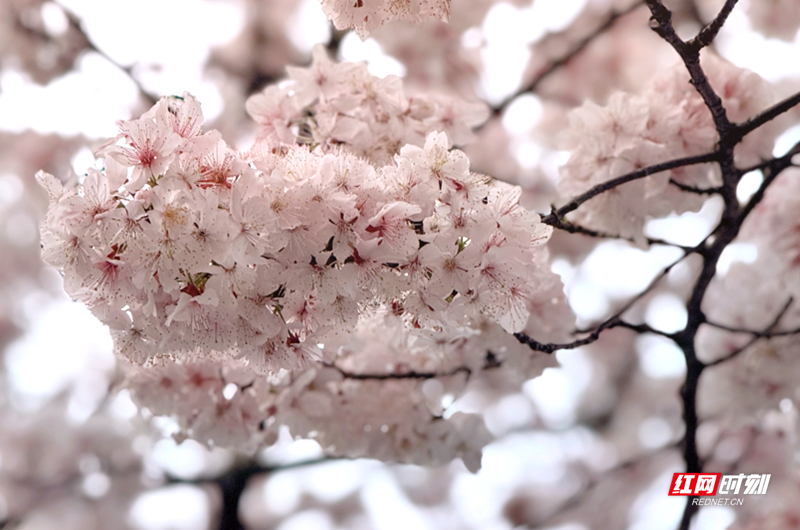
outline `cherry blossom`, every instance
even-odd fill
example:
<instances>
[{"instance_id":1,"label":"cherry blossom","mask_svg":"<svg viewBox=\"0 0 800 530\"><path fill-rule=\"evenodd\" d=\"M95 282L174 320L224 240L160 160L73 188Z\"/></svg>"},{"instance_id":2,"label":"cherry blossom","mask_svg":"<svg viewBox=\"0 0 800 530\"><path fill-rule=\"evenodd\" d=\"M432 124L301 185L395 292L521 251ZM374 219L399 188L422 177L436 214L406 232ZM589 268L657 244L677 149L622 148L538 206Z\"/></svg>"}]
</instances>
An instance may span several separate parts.
<instances>
[{"instance_id":1,"label":"cherry blossom","mask_svg":"<svg viewBox=\"0 0 800 530\"><path fill-rule=\"evenodd\" d=\"M346 29L353 28L362 40L366 39L373 30L391 21L405 21L418 23L429 19L448 20L451 0L322 0L322 8L327 17L332 21L337 29Z\"/></svg>"},{"instance_id":2,"label":"cherry blossom","mask_svg":"<svg viewBox=\"0 0 800 530\"><path fill-rule=\"evenodd\" d=\"M326 151L343 147L360 156L382 165L386 164L407 144L422 146L429 132L441 131L447 134L449 147L454 143L461 145L473 139L472 129L483 123L489 117L486 105L442 94L406 94L401 80L394 76L378 78L369 73L364 63L333 63L319 44L313 51L313 62L309 68L290 67L288 71L291 81L269 86L260 93L250 97L247 103L247 111L259 125L257 149L272 150L298 142L321 147Z\"/></svg>"},{"instance_id":3,"label":"cherry blossom","mask_svg":"<svg viewBox=\"0 0 800 530\"><path fill-rule=\"evenodd\" d=\"M712 118L701 97L688 82L687 74L681 65L655 77L640 95L618 92L611 96L607 105L602 107L590 102L570 113L570 125L563 137L564 146L570 150L570 160L560 168L560 190L565 197L579 194L598 184L670 159L713 152L718 137ZM641 240L645 221L650 218L698 210L703 203L702 197L681 192L677 185L706 189L719 184L719 176L709 164L698 164L660 173L613 189L590 201L589 206L576 214L576 219L593 228ZM742 121L767 107L773 99L773 92L764 80L709 53L703 59L711 85L718 89L731 121ZM747 136L736 149L736 160L744 167L769 156L780 128L779 124L771 124Z\"/></svg>"},{"instance_id":4,"label":"cherry blossom","mask_svg":"<svg viewBox=\"0 0 800 530\"><path fill-rule=\"evenodd\" d=\"M347 370L409 366L413 370L452 370L463 362L468 373L482 371L487 348L474 341L479 329L495 328L511 334L526 329L532 311L547 306L567 308L563 295L553 295L559 279L543 265L548 259L542 247L552 230L519 204L520 189L471 172L464 152L452 150L445 132L430 132L422 146L404 145L383 165L328 146L287 145L267 150L264 135L248 153L231 149L215 130L203 132L200 105L191 95L163 98L140 118L120 123L121 135L98 152L108 161L103 171L91 169L78 187L64 187L51 175L39 174L52 203L42 228L43 256L62 271L68 293L85 304L112 329L117 356L131 365L130 389L153 414L177 414L184 433L204 443L236 447L251 452L270 441L261 422L278 417L272 435L284 424L303 437L314 431L333 454L363 454L389 460L441 463L460 455L474 471L479 466L479 450L486 442L479 419L459 415L444 423L421 404L417 380L399 381L393 386L405 401L388 392L385 403L395 403L397 418L389 445L343 447L357 425L318 415L322 409L298 407L291 395L312 399L306 385L318 376L329 382L329 407L353 407L354 418L374 414L344 396L355 392L369 394L376 383L349 381ZM393 356L369 350L356 354L378 327L361 325L377 318L394 327L398 342ZM228 369L250 374L256 383L229 399L223 396ZM277 378L269 395L281 396L274 406L286 413L263 414L271 406L259 399L261 382ZM451 449L437 448L418 435L424 428ZM559 325L544 313L536 313L544 333ZM324 91L312 95L322 101L335 97L336 89L324 83ZM384 362L357 365L367 352ZM494 355L506 358L506 350L493 347ZM525 350L510 334L506 342ZM339 68L347 76L358 68ZM312 415L303 424L300 414ZM336 425L349 430L337 434Z\"/></svg>"}]
</instances>

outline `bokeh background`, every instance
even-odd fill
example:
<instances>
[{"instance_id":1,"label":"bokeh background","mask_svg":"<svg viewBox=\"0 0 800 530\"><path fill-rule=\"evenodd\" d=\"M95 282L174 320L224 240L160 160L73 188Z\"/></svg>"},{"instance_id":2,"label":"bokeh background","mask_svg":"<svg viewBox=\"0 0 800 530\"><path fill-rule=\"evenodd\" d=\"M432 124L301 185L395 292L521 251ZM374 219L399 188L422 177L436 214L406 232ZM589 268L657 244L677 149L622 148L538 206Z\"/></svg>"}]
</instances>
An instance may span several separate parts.
<instances>
[{"instance_id":1,"label":"bokeh background","mask_svg":"<svg viewBox=\"0 0 800 530\"><path fill-rule=\"evenodd\" d=\"M661 337L613 331L591 347L556 353L560 367L550 369L511 395L475 387L448 408L482 412L496 440L484 450L483 469L473 476L459 460L439 469L325 458L316 442L282 436L278 443L251 458L190 441L174 442L175 422L136 408L125 391L114 389L120 378L107 329L63 293L58 273L40 261L37 229L48 202L33 177L40 168L66 179L93 164L93 151L117 132L116 121L138 116L160 96L190 92L201 100L208 127L220 128L229 144L246 149L254 130L243 108L247 96L284 77L285 65L308 65L312 45L323 42L341 61L366 61L374 75L401 75L410 91L434 88L481 100L498 110L467 151L474 169L523 186L527 206L543 213L554 200L559 166L568 156L557 144L568 110L590 99L602 105L614 90L637 91L653 74L678 60L648 27L646 10L638 2L607 0L452 0L452 24L396 25L381 28L367 41L329 26L316 0L0 0L0 528L197 530L217 528L231 480L244 486L238 516L247 529L507 529L520 527L580 530L587 528L670 529L677 525L685 500L666 496L670 475L683 467L676 445L682 428L677 390L686 369L680 351ZM551 244L554 270L561 275L579 326L596 321L647 286L655 275L676 257L676 249L657 245L646 251L620 241L599 242L575 235L556 234ZM716 52L774 83L777 94L787 94L800 84L800 41L768 40L752 29L743 0L717 39ZM694 265L689 259L636 306L645 322L665 331L681 329L686 321L681 295ZM648 234L682 244L697 244L715 222L721 206L712 200L698 213L650 221ZM680 32L690 35L715 15L719 0L684 0L667 3L675 10ZM725 529L736 517L728 507L701 509L696 528ZM571 60L545 77L541 72L610 19L614 21ZM736 260L754 260L754 250L740 244L721 259L721 273ZM800 139L797 126L780 138L776 153ZM738 192L746 197L759 183L745 178ZM539 78L535 91L517 95L519 87Z\"/></svg>"}]
</instances>

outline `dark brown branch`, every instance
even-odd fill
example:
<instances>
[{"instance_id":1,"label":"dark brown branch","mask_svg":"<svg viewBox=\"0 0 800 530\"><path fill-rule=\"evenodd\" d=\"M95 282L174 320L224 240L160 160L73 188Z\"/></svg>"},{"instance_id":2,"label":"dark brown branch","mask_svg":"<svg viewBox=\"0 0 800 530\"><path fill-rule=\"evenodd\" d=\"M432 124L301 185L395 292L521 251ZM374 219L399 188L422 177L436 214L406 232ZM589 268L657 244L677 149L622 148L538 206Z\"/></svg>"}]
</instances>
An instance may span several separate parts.
<instances>
[{"instance_id":1,"label":"dark brown branch","mask_svg":"<svg viewBox=\"0 0 800 530\"><path fill-rule=\"evenodd\" d=\"M670 179L669 183L683 191L694 194L705 195L720 194L722 190L720 187L706 188L699 188L680 183L672 179Z\"/></svg>"},{"instance_id":2,"label":"dark brown branch","mask_svg":"<svg viewBox=\"0 0 800 530\"><path fill-rule=\"evenodd\" d=\"M329 23L330 38L326 46L328 52L335 60L338 54L341 43L344 37L349 31L344 30L340 30L336 29L332 23Z\"/></svg>"},{"instance_id":3,"label":"dark brown branch","mask_svg":"<svg viewBox=\"0 0 800 530\"><path fill-rule=\"evenodd\" d=\"M796 328L789 330L780 331L740 329L736 328L709 322L708 324L719 329L736 333L740 333L753 335L755 340L762 339L769 339L796 335L800 334L800 328ZM717 364L729 359L726 358L722 360L716 360L708 364L709 366ZM751 346L754 341L747 344Z\"/></svg>"},{"instance_id":4,"label":"dark brown branch","mask_svg":"<svg viewBox=\"0 0 800 530\"><path fill-rule=\"evenodd\" d=\"M541 343L533 339L524 333L514 333L514 337L521 343L526 345L531 349L535 351L551 354L559 350L573 349L590 344L598 340L602 332L606 329L610 329L619 325L614 318L605 322L586 337L569 343L556 344L552 343Z\"/></svg>"},{"instance_id":5,"label":"dark brown branch","mask_svg":"<svg viewBox=\"0 0 800 530\"><path fill-rule=\"evenodd\" d=\"M683 445L687 472L702 472L703 466L697 447L697 431L700 423L696 407L697 392L701 375L707 365L697 358L694 341L700 326L707 321L701 307L706 292L716 273L717 264L723 251L736 238L742 225L748 216L762 199L768 187L782 170L791 165L791 155L771 160L763 166L764 180L757 191L744 207L740 210L735 197L735 187L741 172L733 166L733 148L726 150L720 164L723 174L723 197L726 205L721 220L714 232L713 243L706 246L703 254L703 266L692 290L687 306L687 325L685 329L674 336L675 343L683 350L688 372L681 391L685 429ZM679 530L688 530L692 519L698 508L690 500L685 507ZM735 357L759 338L755 337L740 351L734 352Z\"/></svg>"},{"instance_id":6,"label":"dark brown branch","mask_svg":"<svg viewBox=\"0 0 800 530\"><path fill-rule=\"evenodd\" d=\"M462 373L466 374L467 380L471 377L473 370L466 366L459 366L447 371L439 372L426 372L408 371L393 373L361 373L349 372L341 368L334 363L322 363L327 367L337 370L344 378L358 380L424 380L443 377L450 377ZM491 351L487 351L482 370L490 370L498 368L502 366L502 359L500 359Z\"/></svg>"},{"instance_id":7,"label":"dark brown branch","mask_svg":"<svg viewBox=\"0 0 800 530\"><path fill-rule=\"evenodd\" d=\"M604 239L613 239L630 240L619 235L602 232L587 228L573 223L569 221L554 216L545 223L557 229L565 231L569 233L585 235L589 237ZM551 213L555 212L555 207L553 207Z\"/></svg>"},{"instance_id":8,"label":"dark brown branch","mask_svg":"<svg viewBox=\"0 0 800 530\"><path fill-rule=\"evenodd\" d=\"M676 34L672 21L672 14L660 0L644 0L652 14L653 29L676 50L688 71L693 85L711 113L719 139L718 147L715 151L698 159L667 162L661 165L616 178L593 188L543 218L543 222L574 233L585 233L592 230L572 226L563 217L594 197L625 183L661 171L695 163L714 162L719 164L723 181L721 186L709 189L699 189L672 181L673 185L686 192L704 195L719 194L723 199L725 207L720 221L710 235L697 247L686 249L684 257L691 252L702 256L702 266L686 305L687 323L684 329L674 334L661 333L672 339L683 351L687 368L686 377L680 391L685 429L681 444L687 472L701 472L704 464L697 448L697 433L700 422L697 410L697 393L701 376L707 365L697 358L695 342L699 327L707 321L702 309L702 302L716 272L718 262L724 250L737 236L746 219L763 198L767 189L782 171L792 165L791 159L800 149L797 145L785 155L762 163L753 168L745 170L735 167L733 150L745 135L800 104L800 93L792 96L739 125L730 122L721 100L712 87L700 64L699 51L712 42L735 5L735 0L728 0L714 20L689 42L685 42ZM647 288L625 304L616 314L593 329L589 335L568 345L545 345L518 337L522 341L538 351L550 351L559 347L575 347L594 342L605 329L622 326L621 316L651 290L677 262L668 267L652 281ZM761 186L745 205L741 206L736 198L736 187L742 175L753 170L761 170L765 176ZM731 356L737 355L751 344L763 338L800 333L799 330L777 332L773 329L788 308L788 304L765 331L752 332L753 339ZM680 525L680 530L687 530L698 507L691 502L687 502ZM655 331L644 325L627 326L638 333ZM708 365L725 362L720 360Z\"/></svg>"},{"instance_id":9,"label":"dark brown branch","mask_svg":"<svg viewBox=\"0 0 800 530\"><path fill-rule=\"evenodd\" d=\"M358 373L345 371L332 363L326 363L325 366L336 369L344 378L358 380L424 380L443 377L448 377L463 373L468 377L472 374L472 370L468 367L464 366L459 366L451 370L443 372L423 372L409 371L397 373Z\"/></svg>"},{"instance_id":10,"label":"dark brown branch","mask_svg":"<svg viewBox=\"0 0 800 530\"><path fill-rule=\"evenodd\" d=\"M597 185L580 195L574 198L566 204L542 218L542 222L552 225L556 223L555 217L563 218L567 214L575 210L585 202L601 194L624 184L661 172L681 167L717 161L720 156L719 150L709 153L680 158L652 165L647 167L612 179Z\"/></svg>"},{"instance_id":11,"label":"dark brown branch","mask_svg":"<svg viewBox=\"0 0 800 530\"><path fill-rule=\"evenodd\" d=\"M800 91L778 103L754 117L741 124L736 126L736 132L739 137L743 137L757 128L769 122L784 113L792 109L800 103Z\"/></svg>"},{"instance_id":12,"label":"dark brown branch","mask_svg":"<svg viewBox=\"0 0 800 530\"><path fill-rule=\"evenodd\" d=\"M666 41L671 45L679 55L690 75L692 84L703 99L711 114L721 141L726 138L728 133L733 127L727 116L726 111L720 98L713 89L700 65L699 55L700 47L696 44L690 44L683 41L677 34L672 24L672 14L669 9L664 6L661 0L644 0L652 14L652 21L656 23L652 28Z\"/></svg>"},{"instance_id":13,"label":"dark brown branch","mask_svg":"<svg viewBox=\"0 0 800 530\"><path fill-rule=\"evenodd\" d=\"M784 156L764 161L758 164L741 170L741 174L745 174L754 171L766 171L771 173L775 171L776 168L783 168L780 170L793 166L792 159L796 154L800 153L800 142L797 142Z\"/></svg>"},{"instance_id":14,"label":"dark brown branch","mask_svg":"<svg viewBox=\"0 0 800 530\"><path fill-rule=\"evenodd\" d=\"M622 321L617 327L622 327L633 331L640 334L650 333L663 336L668 338L672 338L674 334L656 329L649 325L644 323L638 324L634 324Z\"/></svg>"},{"instance_id":15,"label":"dark brown branch","mask_svg":"<svg viewBox=\"0 0 800 530\"><path fill-rule=\"evenodd\" d=\"M702 310L702 301L709 286L716 273L717 264L722 253L737 235L741 224L736 218L735 183L729 172L733 170L732 149L726 153L727 160L719 162L723 172L724 189L723 195L726 205L721 221L714 233L713 243L706 245L703 254L703 265L687 303L687 325L683 330L675 335L674 340L683 352L687 368L686 377L680 391L685 429L683 440L683 452L687 472L693 473L702 472L703 462L700 457L697 445L697 433L700 422L697 411L697 394L700 378L705 366L697 357L695 346L695 338L701 324L705 322L705 316ZM698 508L690 500L685 507L679 529L688 530L692 519ZM712 241L707 238L706 242Z\"/></svg>"},{"instance_id":16,"label":"dark brown branch","mask_svg":"<svg viewBox=\"0 0 800 530\"><path fill-rule=\"evenodd\" d=\"M689 47L699 50L710 45L715 38L727 19L737 2L737 0L727 0L715 19L701 30L699 34L692 39L687 43Z\"/></svg>"},{"instance_id":17,"label":"dark brown branch","mask_svg":"<svg viewBox=\"0 0 800 530\"><path fill-rule=\"evenodd\" d=\"M573 223L556 215L555 207L552 207L551 214L543 222L557 229L565 231L569 233L585 235L589 237L604 239L613 239L625 241L635 244L639 243L632 238L590 229ZM645 240L649 246L658 245L670 246L680 248L687 252L693 252L697 250L693 247L688 247L657 238L646 237Z\"/></svg>"},{"instance_id":18,"label":"dark brown branch","mask_svg":"<svg viewBox=\"0 0 800 530\"><path fill-rule=\"evenodd\" d=\"M672 337L672 335L653 328L646 324L633 324L623 321L620 316L624 310L622 310L594 328L586 337L567 343L541 343L535 340L523 333L514 333L515 338L521 343L526 345L532 350L550 354L556 351L573 349L587 345L597 341L604 330L620 327L632 330L638 333L653 333L669 337Z\"/></svg>"},{"instance_id":19,"label":"dark brown branch","mask_svg":"<svg viewBox=\"0 0 800 530\"><path fill-rule=\"evenodd\" d=\"M699 419L696 407L699 382L705 366L696 356L695 339L700 325L706 321L702 308L702 301L709 286L716 273L717 264L723 251L736 237L746 214L739 215L739 206L736 197L736 186L742 173L734 165L733 148L743 137L737 133L738 128L730 122L721 99L713 89L700 64L699 49L710 44L736 2L728 0L716 19L689 43L684 42L675 31L670 10L659 0L644 0L652 14L651 26L679 55L690 75L691 82L711 113L719 137L717 162L721 168L723 184L719 191L726 205L719 224L713 233L713 240L706 238L703 244L703 265L687 303L687 324L684 330L674 335L674 340L683 352L687 368L686 377L680 391L685 429L682 443L687 472L701 472L703 468L697 445L697 434ZM698 506L690 500L685 507L679 529L688 530Z\"/></svg>"},{"instance_id":20,"label":"dark brown branch","mask_svg":"<svg viewBox=\"0 0 800 530\"><path fill-rule=\"evenodd\" d=\"M167 484L190 484L207 483L216 485L220 490L222 497L219 530L246 530L239 517L239 501L248 483L253 477L303 467L315 465L334 460L339 460L339 457L328 457L323 457L286 464L271 466L266 466L259 464L254 460L246 460L238 465L234 466L223 474L215 478L206 480L200 479L183 479L167 475Z\"/></svg>"},{"instance_id":21,"label":"dark brown branch","mask_svg":"<svg viewBox=\"0 0 800 530\"><path fill-rule=\"evenodd\" d=\"M796 151L800 146L800 142L785 155L767 162L760 168L763 175L763 180L757 191L751 197L748 202L742 209L737 221L740 227L749 215L760 202L763 198L767 189L771 184L780 174L784 170L792 166L792 159Z\"/></svg>"},{"instance_id":22,"label":"dark brown branch","mask_svg":"<svg viewBox=\"0 0 800 530\"><path fill-rule=\"evenodd\" d=\"M631 326L638 326L642 329L641 333L650 332L666 336L674 340L677 334L670 334L648 327L645 329L640 326L647 326L644 324L635 325L629 324L621 320L622 315L626 312L651 291L663 278L667 276L672 269L690 254L686 252L684 255L666 267L655 277L651 281L645 289L630 299L613 315L603 322L584 330L580 330L579 333L585 333L594 332L604 327L608 329L607 323L614 321L619 322L614 327L626 327L632 329ZM699 253L703 243L694 249Z\"/></svg>"}]
</instances>

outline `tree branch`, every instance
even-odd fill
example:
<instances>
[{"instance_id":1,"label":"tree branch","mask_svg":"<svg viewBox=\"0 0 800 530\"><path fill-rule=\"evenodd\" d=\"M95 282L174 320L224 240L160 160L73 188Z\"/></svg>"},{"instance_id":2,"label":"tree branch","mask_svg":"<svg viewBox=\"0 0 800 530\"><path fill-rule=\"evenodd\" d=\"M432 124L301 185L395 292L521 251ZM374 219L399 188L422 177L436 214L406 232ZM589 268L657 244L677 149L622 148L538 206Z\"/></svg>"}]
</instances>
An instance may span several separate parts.
<instances>
[{"instance_id":1,"label":"tree branch","mask_svg":"<svg viewBox=\"0 0 800 530\"><path fill-rule=\"evenodd\" d=\"M711 162L719 164L723 181L719 188L700 189L671 180L671 184L688 193L703 195L720 194L726 204L721 219L713 231L696 247L684 250L684 257L695 252L702 257L702 266L686 303L687 323L684 329L674 334L660 333L675 342L683 351L687 367L686 377L680 391L685 429L681 444L687 472L701 472L704 466L697 447L697 432L700 423L696 407L699 382L704 369L733 357L761 338L800 333L800 329L775 333L774 328L791 303L787 303L769 327L762 331L748 331L754 336L749 343L729 356L706 365L698 359L695 344L698 328L707 321L701 305L713 278L722 252L735 239L748 216L761 201L767 189L783 170L792 166L791 158L800 151L797 145L784 156L764 162L749 170L738 169L734 163L734 147L750 132L781 115L800 103L800 93L791 96L741 124L731 124L721 99L712 87L700 64L700 50L711 44L736 4L736 0L727 0L715 19L688 42L684 42L675 31L670 10L659 0L644 0L652 15L653 29L678 53L690 76L692 83L711 114L719 138L718 147L713 153L660 164L610 180L593 188L542 218L545 223L570 232L599 237L608 235L571 224L563 218L592 198L625 183L662 171L692 164ZM516 335L519 340L537 351L551 352L556 349L566 349L580 346L596 341L605 329L624 326L639 333L658 332L645 325L628 325L620 317L654 287L677 262L655 277L647 288L627 302L616 314L597 326L585 337L572 343L560 345L541 344L521 334ZM765 173L762 184L745 205L741 206L736 198L736 187L742 174L756 169ZM686 505L680 525L680 530L687 530L698 507L690 501Z\"/></svg>"},{"instance_id":2,"label":"tree branch","mask_svg":"<svg viewBox=\"0 0 800 530\"><path fill-rule=\"evenodd\" d=\"M650 283L646 288L628 301L614 314L605 321L586 330L579 330L578 333L590 333L588 337L565 345L543 344L537 342L522 334L515 334L516 338L536 351L543 351L550 353L559 349L572 349L595 342L604 330L616 327L623 327L639 333L652 333L664 336L676 341L677 334L667 333L653 328L646 324L632 324L622 320L622 315L652 290L673 268L691 253L687 252L678 259L663 269ZM700 245L693 250L699 252ZM568 346L560 348L555 346ZM522 338L516 335L523 335Z\"/></svg>"},{"instance_id":3,"label":"tree branch","mask_svg":"<svg viewBox=\"0 0 800 530\"><path fill-rule=\"evenodd\" d=\"M324 366L337 370L344 378L358 380L424 380L442 377L450 377L462 373L466 374L468 380L474 371L469 367L465 366L459 366L447 371L441 372L418 372L413 370L409 371L393 373L361 373L349 372L341 368L334 363L329 363L325 362ZM481 370L489 370L498 368L502 366L503 361L496 356L491 350L486 353L484 364Z\"/></svg>"},{"instance_id":4,"label":"tree branch","mask_svg":"<svg viewBox=\"0 0 800 530\"><path fill-rule=\"evenodd\" d=\"M687 185L676 181L674 179L670 179L669 183L674 186L685 192L690 193L701 195L705 195L720 194L723 189L719 187L707 188L699 188L692 186Z\"/></svg>"},{"instance_id":5,"label":"tree branch","mask_svg":"<svg viewBox=\"0 0 800 530\"><path fill-rule=\"evenodd\" d=\"M337 57L341 43L344 37L348 32L347 30L340 30L336 29L333 23L329 23L330 38L326 45L326 48L329 53L334 59Z\"/></svg>"},{"instance_id":6,"label":"tree branch","mask_svg":"<svg viewBox=\"0 0 800 530\"><path fill-rule=\"evenodd\" d=\"M736 126L736 132L739 138L743 137L757 128L769 122L784 113L792 109L800 103L800 91L776 104L754 117L741 124Z\"/></svg>"},{"instance_id":7,"label":"tree branch","mask_svg":"<svg viewBox=\"0 0 800 530\"><path fill-rule=\"evenodd\" d=\"M697 43L689 44L683 41L677 34L672 24L672 12L664 6L661 0L644 0L652 14L652 20L656 24L652 27L664 40L668 42L679 55L690 75L692 84L703 99L711 114L721 141L733 127L727 116L726 111L720 98L713 89L700 65L699 56L700 48ZM724 14L725 7L720 14Z\"/></svg>"},{"instance_id":8,"label":"tree branch","mask_svg":"<svg viewBox=\"0 0 800 530\"><path fill-rule=\"evenodd\" d=\"M716 272L716 266L723 251L734 239L738 233L745 216L737 215L739 206L736 200L736 185L742 173L734 165L733 148L743 137L737 133L737 128L729 120L721 99L713 89L700 64L699 52L701 48L710 44L736 3L728 0L714 21L701 31L697 37L688 43L679 38L672 24L672 14L660 0L644 0L651 12L652 27L679 55L689 73L692 84L700 95L711 114L719 137L717 162L722 172L723 184L719 191L726 205L720 221L713 233L714 240L707 238L703 243L703 265L687 303L687 325L682 331L674 335L674 340L683 352L687 368L686 377L680 391L685 429L682 443L687 472L701 472L703 467L697 445L697 433L699 422L696 406L697 392L701 374L705 366L697 357L694 343L700 325L706 321L701 307L704 296ZM686 503L679 529L687 530L698 507L691 500Z\"/></svg>"},{"instance_id":9,"label":"tree branch","mask_svg":"<svg viewBox=\"0 0 800 530\"><path fill-rule=\"evenodd\" d=\"M532 350L550 354L556 351L573 349L587 345L597 341L604 330L620 327L632 330L638 333L652 333L672 337L672 334L657 330L646 324L632 324L622 320L620 315L625 311L623 310L614 315L594 328L586 337L567 343L540 343L524 333L514 333L515 338L521 343L526 345Z\"/></svg>"},{"instance_id":10,"label":"tree branch","mask_svg":"<svg viewBox=\"0 0 800 530\"><path fill-rule=\"evenodd\" d=\"M471 368L464 366L459 366L451 370L444 372L423 372L411 371L396 373L361 373L349 372L339 367L334 363L324 363L325 366L336 369L344 378L356 380L424 380L442 377L450 377L464 372L469 377L473 373Z\"/></svg>"},{"instance_id":11,"label":"tree branch","mask_svg":"<svg viewBox=\"0 0 800 530\"><path fill-rule=\"evenodd\" d=\"M566 204L553 212L542 217L542 222L551 225L557 223L555 217L563 218L567 214L575 210L584 203L596 196L622 185L657 173L681 167L717 161L722 154L718 151L709 153L685 157L656 164L647 167L612 179L597 185L582 194L575 197Z\"/></svg>"},{"instance_id":12,"label":"tree branch","mask_svg":"<svg viewBox=\"0 0 800 530\"><path fill-rule=\"evenodd\" d=\"M703 28L697 36L690 40L687 44L690 48L699 50L710 45L715 38L727 19L730 13L736 5L737 0L727 0L717 16L714 20Z\"/></svg>"},{"instance_id":13,"label":"tree branch","mask_svg":"<svg viewBox=\"0 0 800 530\"><path fill-rule=\"evenodd\" d=\"M635 244L638 242L632 238L590 229L573 223L565 219L558 217L555 207L552 207L551 212L545 221L543 218L542 222L555 228L569 233L585 235L589 237L604 239L613 239L625 241ZM680 248L686 252L692 252L696 251L695 247L690 247L681 245L657 238L648 237L644 240L650 245L659 245L670 246Z\"/></svg>"}]
</instances>

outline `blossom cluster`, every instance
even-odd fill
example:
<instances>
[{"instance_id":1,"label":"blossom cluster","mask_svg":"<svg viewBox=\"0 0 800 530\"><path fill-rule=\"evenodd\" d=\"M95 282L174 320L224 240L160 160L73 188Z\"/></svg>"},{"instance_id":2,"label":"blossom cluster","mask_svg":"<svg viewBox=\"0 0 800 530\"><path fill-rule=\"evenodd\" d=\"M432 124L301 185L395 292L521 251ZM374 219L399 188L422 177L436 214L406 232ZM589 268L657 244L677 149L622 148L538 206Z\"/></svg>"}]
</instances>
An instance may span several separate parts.
<instances>
[{"instance_id":1,"label":"blossom cluster","mask_svg":"<svg viewBox=\"0 0 800 530\"><path fill-rule=\"evenodd\" d=\"M360 314L385 305L417 327L465 325L485 314L512 333L524 329L540 276L551 274L534 259L537 247L546 241L551 230L518 204L520 190L469 172L469 162L461 151L449 151L445 134L431 133L423 148L406 145L391 165L377 167L344 151L325 154L302 147L290 147L278 154L256 148L246 156L231 149L214 131L201 134L202 116L197 101L187 96L162 100L142 118L121 123L118 142L104 147L105 170L90 169L80 187L63 190L55 177L40 174L54 201L41 230L44 258L63 271L67 293L85 302L113 331L118 353L140 365L156 355L182 358L211 353L245 358L260 373L303 365L322 356L322 346L353 330Z\"/></svg>"},{"instance_id":2,"label":"blossom cluster","mask_svg":"<svg viewBox=\"0 0 800 530\"><path fill-rule=\"evenodd\" d=\"M503 388L513 388L557 364L553 356L534 355L498 326L485 321L481 330L441 331L407 328L401 318L388 312L361 319L334 363L319 365L306 370L258 376L241 360L171 363L130 370L124 383L137 405L157 415L173 416L179 427L176 439L189 437L211 446L233 447L249 453L276 441L282 427L287 427L291 435L315 439L330 456L365 457L427 465L439 465L460 456L473 472L479 467L481 448L491 440L479 414L454 413L446 416L442 399L460 397L469 381L479 381ZM561 322L570 322L555 310Z\"/></svg>"},{"instance_id":3,"label":"blossom cluster","mask_svg":"<svg viewBox=\"0 0 800 530\"><path fill-rule=\"evenodd\" d=\"M339 351L335 361L316 365L304 371L282 371L264 376L255 375L243 359L214 360L202 359L180 363L166 363L129 369L125 384L137 405L157 415L172 416L179 425L178 439L189 437L211 446L233 447L249 453L274 442L282 426L287 426L292 435L316 439L331 456L368 457L421 464L439 464L461 456L472 470L479 460L480 448L489 441L478 415L461 415L444 418L443 397L458 397L465 391L467 381L479 380L501 389L516 388L524 381L540 375L544 369L558 364L552 355L534 355L496 323L484 318L478 329L442 329L408 328L401 317L387 311L362 317ZM547 306L529 322L543 337L561 339L570 331L567 327L574 319L561 292L560 284L553 278ZM431 447L431 440L442 440L438 450ZM385 399L375 398L384 392L391 394Z\"/></svg>"},{"instance_id":4,"label":"blossom cluster","mask_svg":"<svg viewBox=\"0 0 800 530\"><path fill-rule=\"evenodd\" d=\"M426 465L441 465L461 456L470 470L475 471L480 467L481 450L491 439L479 414L456 413L445 419L426 395L424 383L413 380L360 380L344 377L336 368L322 367L309 369L292 377L289 373L268 377L255 377L241 363L199 362L181 365L174 363L130 372L125 382L137 404L154 414L172 416L181 430L174 436L179 440L188 437L209 445L233 448L252 454L258 449L275 442L282 427L288 427L290 434L316 440L329 456L365 457Z\"/></svg>"},{"instance_id":5,"label":"blossom cluster","mask_svg":"<svg viewBox=\"0 0 800 530\"><path fill-rule=\"evenodd\" d=\"M336 63L329 58L321 44L313 48L313 62L309 68L287 67L290 81L268 87L260 93L250 97L246 106L248 112L258 125L257 144L261 149L272 150L299 143L319 147L326 152L343 147L352 153L380 164L388 163L407 144L422 146L430 131L443 131L454 145L463 145L473 139L472 129L486 120L490 114L485 104L434 93L406 96L401 79L392 75L380 78L370 74L365 63Z\"/></svg>"},{"instance_id":6,"label":"blossom cluster","mask_svg":"<svg viewBox=\"0 0 800 530\"><path fill-rule=\"evenodd\" d=\"M688 81L688 74L682 66L677 66L649 83L641 95L619 92L612 95L604 108L588 101L570 114L570 126L564 137L564 145L571 153L570 159L560 170L560 191L564 197L573 197L609 180L667 160L713 152L719 137L711 114L700 95ZM712 164L696 164L666 171L622 185L591 200L575 213L575 219L593 228L636 239L642 239L646 219L698 210L704 201L704 197L685 193L669 182L701 189L720 184L719 168ZM704 56L702 63L711 85L720 96L731 121L742 121L765 109L774 99L768 83L757 75L710 54ZM736 147L735 159L742 167L770 157L779 128L773 123L752 132Z\"/></svg>"},{"instance_id":7,"label":"blossom cluster","mask_svg":"<svg viewBox=\"0 0 800 530\"><path fill-rule=\"evenodd\" d=\"M364 41L371 32L390 21L403 21L417 23L427 20L438 20L447 21L450 13L450 0L322 0L322 8L324 13L334 24L336 28L341 30L352 28Z\"/></svg>"},{"instance_id":8,"label":"blossom cluster","mask_svg":"<svg viewBox=\"0 0 800 530\"><path fill-rule=\"evenodd\" d=\"M361 64L333 63L319 46L309 68L288 68L290 79L251 97L246 106L259 127L255 144L247 151L235 151L216 130L204 132L201 105L191 96L163 98L141 118L120 122L118 135L98 150L99 162L76 183L65 185L51 174L38 174L52 201L42 228L43 258L62 272L66 291L111 328L116 354L127 363L126 385L138 406L176 419L182 437L250 452L273 442L281 429L318 440L327 453L435 465L459 456L475 471L488 436L480 416L457 414L444 419L443 397L462 394L467 379L513 380L515 386L555 363L551 356L535 356L509 333L524 331L542 340L565 341L574 320L558 277L550 271L544 246L552 230L519 204L520 189L470 171L468 157L451 146L472 140L472 129L488 117L487 107L444 96L406 96L398 77L376 78Z\"/></svg>"}]
</instances>

